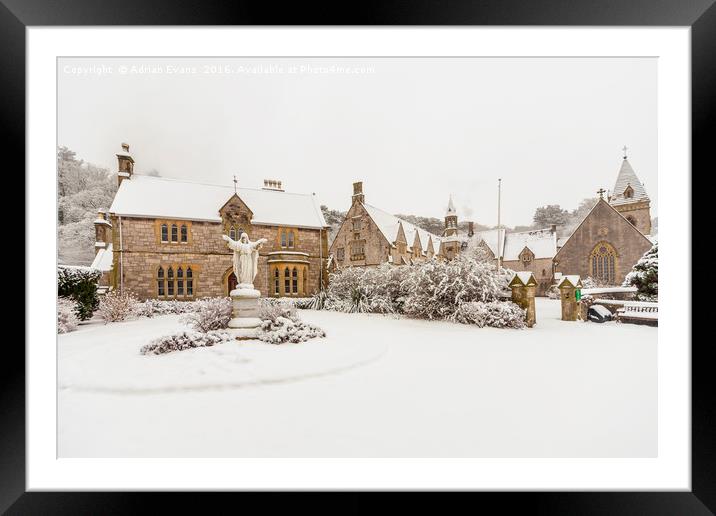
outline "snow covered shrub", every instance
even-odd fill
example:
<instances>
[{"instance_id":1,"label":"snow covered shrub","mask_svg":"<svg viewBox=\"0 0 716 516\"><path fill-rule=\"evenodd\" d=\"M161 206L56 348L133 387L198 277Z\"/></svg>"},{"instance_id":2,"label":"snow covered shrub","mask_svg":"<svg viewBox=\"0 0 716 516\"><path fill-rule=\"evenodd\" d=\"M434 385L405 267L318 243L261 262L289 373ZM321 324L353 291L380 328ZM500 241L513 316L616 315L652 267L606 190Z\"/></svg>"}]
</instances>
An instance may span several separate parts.
<instances>
[{"instance_id":1,"label":"snow covered shrub","mask_svg":"<svg viewBox=\"0 0 716 516\"><path fill-rule=\"evenodd\" d=\"M648 251L642 256L625 278L623 286L634 286L638 288L636 299L640 301L658 301L658 242Z\"/></svg>"},{"instance_id":2,"label":"snow covered shrub","mask_svg":"<svg viewBox=\"0 0 716 516\"><path fill-rule=\"evenodd\" d=\"M500 301L482 302L481 301L464 303L460 305L450 319L463 324L473 324L479 327L511 328L520 329L526 327L526 311L514 303L510 302Z\"/></svg>"},{"instance_id":3,"label":"snow covered shrub","mask_svg":"<svg viewBox=\"0 0 716 516\"><path fill-rule=\"evenodd\" d=\"M586 276L582 281L583 288L586 289L596 288L601 285L593 278L590 276Z\"/></svg>"},{"instance_id":4,"label":"snow covered shrub","mask_svg":"<svg viewBox=\"0 0 716 516\"><path fill-rule=\"evenodd\" d=\"M350 267L331 274L328 289L314 297L312 307L345 312L401 313L407 292L405 279L411 274L410 266L393 266L386 263L377 267Z\"/></svg>"},{"instance_id":5,"label":"snow covered shrub","mask_svg":"<svg viewBox=\"0 0 716 516\"><path fill-rule=\"evenodd\" d=\"M460 256L448 262L433 260L412 267L412 271L406 278L407 296L404 303L404 313L413 317L431 319L444 319L450 317L461 303L476 301L492 301L498 299L501 295L504 283L503 274L499 273L494 265L477 261L465 256Z\"/></svg>"},{"instance_id":6,"label":"snow covered shrub","mask_svg":"<svg viewBox=\"0 0 716 516\"><path fill-rule=\"evenodd\" d=\"M232 315L232 303L231 298L225 297L218 297L216 298L205 298L197 300L193 304L194 310L188 313L183 317L183 321L192 327L197 331L204 332L223 329L227 328Z\"/></svg>"},{"instance_id":7,"label":"snow covered shrub","mask_svg":"<svg viewBox=\"0 0 716 516\"><path fill-rule=\"evenodd\" d=\"M127 291L123 292L116 290L104 295L100 301L98 311L101 316L105 321L105 323L122 321L134 314L137 303L137 298L131 292Z\"/></svg>"},{"instance_id":8,"label":"snow covered shrub","mask_svg":"<svg viewBox=\"0 0 716 516\"><path fill-rule=\"evenodd\" d=\"M264 342L275 344L279 344L287 342L295 343L304 342L312 338L319 337L325 337L325 331L318 327L304 322L297 319L291 319L284 317L278 317L274 320L268 319L263 321L261 326L257 334L257 338Z\"/></svg>"},{"instance_id":9,"label":"snow covered shrub","mask_svg":"<svg viewBox=\"0 0 716 516\"><path fill-rule=\"evenodd\" d=\"M76 302L73 301L67 298L58 298L57 303L57 333L67 333L75 330L79 322L79 319L76 314Z\"/></svg>"},{"instance_id":10,"label":"snow covered shrub","mask_svg":"<svg viewBox=\"0 0 716 516\"><path fill-rule=\"evenodd\" d=\"M179 351L199 347L208 347L232 339L231 335L227 332L214 330L204 333L192 331L186 331L161 337L154 340L140 349L140 353L144 355L157 355L175 351Z\"/></svg>"},{"instance_id":11,"label":"snow covered shrub","mask_svg":"<svg viewBox=\"0 0 716 516\"><path fill-rule=\"evenodd\" d=\"M196 306L194 301L162 300L148 299L145 301L137 304L135 310L135 315L143 317L152 317L156 315L181 314L185 314L195 310Z\"/></svg>"},{"instance_id":12,"label":"snow covered shrub","mask_svg":"<svg viewBox=\"0 0 716 516\"><path fill-rule=\"evenodd\" d=\"M327 293L326 290L321 290L316 294L312 297L310 302L306 308L310 309L319 310L325 309L324 308L327 297Z\"/></svg>"},{"instance_id":13,"label":"snow covered shrub","mask_svg":"<svg viewBox=\"0 0 716 516\"><path fill-rule=\"evenodd\" d=\"M261 298L259 306L259 318L263 321L269 321L274 322L281 318L285 318L294 321L298 321L299 319L295 307L288 303L284 303L279 299Z\"/></svg>"},{"instance_id":14,"label":"snow covered shrub","mask_svg":"<svg viewBox=\"0 0 716 516\"><path fill-rule=\"evenodd\" d=\"M101 275L101 271L90 267L70 266L58 265L58 296L63 297L68 297L76 301L77 305L75 309L79 320L85 320L89 319L97 308L99 303L97 292L97 285Z\"/></svg>"}]
</instances>

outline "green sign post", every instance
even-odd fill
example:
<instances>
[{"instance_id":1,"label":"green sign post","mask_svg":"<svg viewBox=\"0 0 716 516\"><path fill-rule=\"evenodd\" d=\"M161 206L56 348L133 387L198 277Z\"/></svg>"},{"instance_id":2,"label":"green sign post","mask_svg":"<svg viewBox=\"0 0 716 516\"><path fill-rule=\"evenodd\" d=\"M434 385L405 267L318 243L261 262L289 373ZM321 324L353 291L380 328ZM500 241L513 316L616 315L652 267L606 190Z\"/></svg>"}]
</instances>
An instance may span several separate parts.
<instances>
[{"instance_id":1,"label":"green sign post","mask_svg":"<svg viewBox=\"0 0 716 516\"><path fill-rule=\"evenodd\" d=\"M575 289L575 297L576 301L580 301L581 299L581 290L577 289L576 291Z\"/></svg>"}]
</instances>

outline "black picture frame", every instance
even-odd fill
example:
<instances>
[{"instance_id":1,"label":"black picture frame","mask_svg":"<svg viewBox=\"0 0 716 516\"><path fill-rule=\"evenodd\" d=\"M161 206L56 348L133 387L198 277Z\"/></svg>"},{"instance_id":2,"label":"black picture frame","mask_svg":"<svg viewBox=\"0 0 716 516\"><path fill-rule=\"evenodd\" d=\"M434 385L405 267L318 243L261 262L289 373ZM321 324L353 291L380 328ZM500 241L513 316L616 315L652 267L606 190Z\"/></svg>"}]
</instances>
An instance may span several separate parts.
<instances>
[{"instance_id":1,"label":"black picture frame","mask_svg":"<svg viewBox=\"0 0 716 516\"><path fill-rule=\"evenodd\" d=\"M20 176L19 171L25 169L24 147L25 129L25 28L30 26L147 25L416 25L691 26L692 41L692 174L705 180L713 169L711 155L716 99L716 7L713 0L569 0L491 0L473 1L463 0L365 1L347 5L337 2L326 5L297 3L279 6L270 3L206 0L124 0L120 2L81 0L0 0L0 130L6 158L5 172ZM501 512L520 509L535 513L564 514L626 514L673 515L712 514L716 512L716 426L714 366L716 353L710 339L692 338L692 488L691 492L471 493L469 504L499 505ZM110 514L143 512L158 500L165 512L173 504L185 511L194 509L206 513L229 496L244 496L244 504L255 496L242 493L209 498L208 494L90 493L25 492L25 351L6 336L0 361L0 510L9 514ZM329 510L341 513L364 511L382 502L382 493L355 495ZM446 510L445 504L420 495L414 497L423 509ZM689 342L671 342L667 345L687 346ZM278 503L288 498L282 494L273 499Z\"/></svg>"}]
</instances>

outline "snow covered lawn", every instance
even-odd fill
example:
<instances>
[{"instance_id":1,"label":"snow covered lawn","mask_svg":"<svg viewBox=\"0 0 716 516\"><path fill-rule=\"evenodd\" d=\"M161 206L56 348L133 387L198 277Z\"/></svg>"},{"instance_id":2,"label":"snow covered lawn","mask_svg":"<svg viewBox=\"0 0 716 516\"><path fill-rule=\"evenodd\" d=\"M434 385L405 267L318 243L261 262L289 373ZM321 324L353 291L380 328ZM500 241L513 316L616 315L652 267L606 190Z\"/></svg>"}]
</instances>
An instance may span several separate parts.
<instances>
[{"instance_id":1,"label":"snow covered lawn","mask_svg":"<svg viewBox=\"0 0 716 516\"><path fill-rule=\"evenodd\" d=\"M156 356L139 356L138 349L154 337L180 330L177 315L105 325L93 323L58 338L59 374L59 453L61 457L634 457L656 456L657 379L656 374L657 328L633 325L560 322L558 301L537 299L537 326L530 330L494 329L375 315L298 311L303 320L324 327L329 337L300 344L272 345L255 342L231 343Z\"/></svg>"}]
</instances>

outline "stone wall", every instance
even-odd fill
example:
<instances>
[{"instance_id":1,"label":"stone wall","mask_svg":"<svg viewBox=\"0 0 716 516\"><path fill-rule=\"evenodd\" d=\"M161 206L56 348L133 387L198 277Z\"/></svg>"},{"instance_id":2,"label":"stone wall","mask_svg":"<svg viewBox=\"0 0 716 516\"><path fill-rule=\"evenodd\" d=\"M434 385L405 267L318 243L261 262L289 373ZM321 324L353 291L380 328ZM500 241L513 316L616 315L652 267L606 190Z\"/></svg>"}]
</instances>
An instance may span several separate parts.
<instances>
[{"instance_id":1,"label":"stone wall","mask_svg":"<svg viewBox=\"0 0 716 516\"><path fill-rule=\"evenodd\" d=\"M603 200L600 200L593 210L558 251L555 257L555 270L565 275L572 274L579 275L583 278L593 275L589 258L592 251L598 243L605 242L611 245L617 252L615 263L615 284L621 284L626 275L646 251L651 248L652 244L638 229L633 226Z\"/></svg>"},{"instance_id":2,"label":"stone wall","mask_svg":"<svg viewBox=\"0 0 716 516\"><path fill-rule=\"evenodd\" d=\"M631 219L635 222L635 226L645 235L649 235L651 232L651 226L650 205L649 201L642 201L614 206L616 210L622 214L626 219Z\"/></svg>"},{"instance_id":3,"label":"stone wall","mask_svg":"<svg viewBox=\"0 0 716 516\"><path fill-rule=\"evenodd\" d=\"M330 248L330 252L333 256L337 267L378 265L387 262L390 246L388 241L368 214L360 202L354 202L348 212ZM357 242L363 243L363 254L361 259L351 255L351 246ZM353 221L360 220L360 230L354 231ZM342 259L339 259L340 251L342 249Z\"/></svg>"},{"instance_id":4,"label":"stone wall","mask_svg":"<svg viewBox=\"0 0 716 516\"><path fill-rule=\"evenodd\" d=\"M160 266L166 270L170 266L176 271L180 266L185 272L188 266L192 269L194 285L193 298L228 295L227 281L232 267L232 253L222 238L224 223L192 221L168 221L171 223L188 225L188 242L161 242L161 224L165 221L157 219L123 217L121 222L123 287L133 292L141 299L157 297L157 273ZM292 228L296 235L294 247L289 251L307 253L301 257L309 264L305 291L301 288L300 296L315 294L319 289L319 282L327 257L327 232L316 229ZM269 295L269 260L271 253L283 253L288 250L281 247L279 233L281 226L248 225L242 227L252 241L262 238L269 240L259 252L259 268L254 284L264 297ZM120 234L118 217L112 215L112 221L114 226L113 237L114 258L113 285L118 286L120 282ZM287 256L280 254L280 261L273 260L272 266L280 267L291 263L282 261ZM328 274L323 270L324 284ZM182 299L187 296L177 298L176 293L173 298Z\"/></svg>"}]
</instances>

